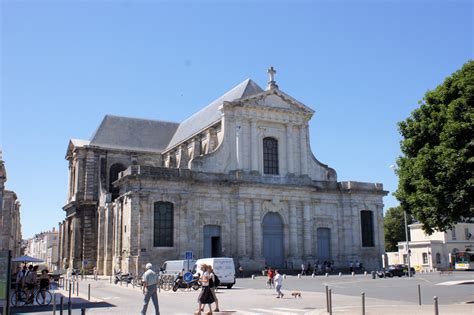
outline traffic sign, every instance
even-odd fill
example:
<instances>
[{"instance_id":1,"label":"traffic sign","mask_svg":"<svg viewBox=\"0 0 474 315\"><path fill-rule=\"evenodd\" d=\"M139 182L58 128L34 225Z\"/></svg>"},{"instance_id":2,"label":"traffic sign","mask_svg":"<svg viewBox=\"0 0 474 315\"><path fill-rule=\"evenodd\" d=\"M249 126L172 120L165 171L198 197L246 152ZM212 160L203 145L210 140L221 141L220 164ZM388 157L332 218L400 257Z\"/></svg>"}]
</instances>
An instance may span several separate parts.
<instances>
[{"instance_id":1,"label":"traffic sign","mask_svg":"<svg viewBox=\"0 0 474 315\"><path fill-rule=\"evenodd\" d=\"M193 252L191 251L186 251L185 254L185 259L188 260L192 260L193 258Z\"/></svg>"},{"instance_id":2,"label":"traffic sign","mask_svg":"<svg viewBox=\"0 0 474 315\"><path fill-rule=\"evenodd\" d=\"M191 272L187 272L183 275L183 279L186 283L190 283L193 279L193 274Z\"/></svg>"}]
</instances>

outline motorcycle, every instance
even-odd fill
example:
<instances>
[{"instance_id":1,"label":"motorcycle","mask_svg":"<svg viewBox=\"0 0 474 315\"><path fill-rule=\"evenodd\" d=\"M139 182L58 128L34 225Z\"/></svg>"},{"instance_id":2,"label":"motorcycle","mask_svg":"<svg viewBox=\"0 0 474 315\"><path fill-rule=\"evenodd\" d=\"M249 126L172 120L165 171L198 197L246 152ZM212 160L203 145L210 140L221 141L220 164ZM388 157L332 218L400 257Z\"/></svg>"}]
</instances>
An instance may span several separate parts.
<instances>
[{"instance_id":1,"label":"motorcycle","mask_svg":"<svg viewBox=\"0 0 474 315\"><path fill-rule=\"evenodd\" d=\"M128 273L123 274L122 272L116 272L115 275L114 284L116 284L119 282L132 283L133 279L133 275Z\"/></svg>"},{"instance_id":2,"label":"motorcycle","mask_svg":"<svg viewBox=\"0 0 474 315\"><path fill-rule=\"evenodd\" d=\"M191 288L194 290L198 290L200 288L199 277L194 276L192 281L188 283L185 282L182 276L178 276L174 282L174 284L172 290L175 292L179 289L185 290Z\"/></svg>"}]
</instances>

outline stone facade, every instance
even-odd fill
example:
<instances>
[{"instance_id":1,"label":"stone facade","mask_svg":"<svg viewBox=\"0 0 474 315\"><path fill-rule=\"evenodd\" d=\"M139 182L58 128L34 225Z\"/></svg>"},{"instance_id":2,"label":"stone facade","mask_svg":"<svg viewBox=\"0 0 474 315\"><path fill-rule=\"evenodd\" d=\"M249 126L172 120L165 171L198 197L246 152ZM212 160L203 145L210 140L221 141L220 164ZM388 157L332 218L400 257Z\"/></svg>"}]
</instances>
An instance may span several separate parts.
<instances>
[{"instance_id":1,"label":"stone facade","mask_svg":"<svg viewBox=\"0 0 474 315\"><path fill-rule=\"evenodd\" d=\"M0 207L1 211L0 216L0 250L12 250L12 257L17 257L21 255L21 246L22 236L21 232L20 211L21 204L15 192L7 190L5 190L5 183L7 180L6 168L5 167L4 162L1 158L1 150L0 153Z\"/></svg>"},{"instance_id":2,"label":"stone facade","mask_svg":"<svg viewBox=\"0 0 474 315\"><path fill-rule=\"evenodd\" d=\"M58 270L58 240L59 234L57 230L53 226L53 230L42 232L37 234L32 238L26 240L26 244L25 255L37 258L42 259L50 271Z\"/></svg>"},{"instance_id":3,"label":"stone facade","mask_svg":"<svg viewBox=\"0 0 474 315\"><path fill-rule=\"evenodd\" d=\"M60 225L60 254L62 267L80 267L85 259L89 268L96 266L101 274L108 274L117 269L138 273L147 261L160 265L165 260L182 258L185 251L193 251L195 257L224 256L232 257L247 270L257 270L268 264L284 268L300 268L301 263L313 263L318 260L332 260L337 266L346 267L350 260L358 260L368 267L378 267L383 250L383 198L387 193L379 183L338 182L335 170L320 162L313 156L309 142L308 123L314 111L281 91L272 77L265 92L251 80L245 81L188 119L179 124L111 116L106 116L91 140L70 140L66 157L69 162L70 177L68 203L64 208L67 217Z\"/></svg>"}]
</instances>

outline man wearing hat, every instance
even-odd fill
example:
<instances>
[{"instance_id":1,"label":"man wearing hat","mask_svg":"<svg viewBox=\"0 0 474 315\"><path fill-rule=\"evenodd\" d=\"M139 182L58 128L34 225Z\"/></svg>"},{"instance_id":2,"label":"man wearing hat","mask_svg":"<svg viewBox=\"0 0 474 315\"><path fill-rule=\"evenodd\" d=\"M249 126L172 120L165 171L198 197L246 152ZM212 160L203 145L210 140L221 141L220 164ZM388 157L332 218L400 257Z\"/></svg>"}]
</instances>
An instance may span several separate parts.
<instances>
[{"instance_id":1,"label":"man wearing hat","mask_svg":"<svg viewBox=\"0 0 474 315\"><path fill-rule=\"evenodd\" d=\"M152 264L147 262L146 267L147 270L144 273L142 277L143 287L142 285L143 291L144 296L145 294L143 307L141 313L142 315L146 314L147 309L150 298L152 299L155 309L155 314L158 315L160 314L159 309L157 293L158 276L152 269Z\"/></svg>"}]
</instances>

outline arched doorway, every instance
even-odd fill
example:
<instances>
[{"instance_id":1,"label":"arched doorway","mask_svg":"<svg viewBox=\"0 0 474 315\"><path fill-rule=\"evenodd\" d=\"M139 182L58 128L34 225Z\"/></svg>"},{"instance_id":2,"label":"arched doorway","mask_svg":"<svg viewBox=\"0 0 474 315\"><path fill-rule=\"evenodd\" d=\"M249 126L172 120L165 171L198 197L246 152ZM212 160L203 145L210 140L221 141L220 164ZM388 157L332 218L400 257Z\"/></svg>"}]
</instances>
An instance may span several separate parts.
<instances>
[{"instance_id":1,"label":"arched doorway","mask_svg":"<svg viewBox=\"0 0 474 315\"><path fill-rule=\"evenodd\" d=\"M330 250L330 229L328 228L318 228L317 231L317 259L323 262L323 261L330 260L331 255Z\"/></svg>"},{"instance_id":2,"label":"arched doorway","mask_svg":"<svg viewBox=\"0 0 474 315\"><path fill-rule=\"evenodd\" d=\"M222 256L221 237L221 227L217 225L204 225L204 239L203 258L220 257Z\"/></svg>"},{"instance_id":3,"label":"arched doorway","mask_svg":"<svg viewBox=\"0 0 474 315\"><path fill-rule=\"evenodd\" d=\"M284 267L284 260L283 241L284 237L283 232L283 223L281 217L278 213L273 213L271 212L266 214L263 220L262 228L263 234L263 255L265 259L267 266L277 267L279 268Z\"/></svg>"}]
</instances>

